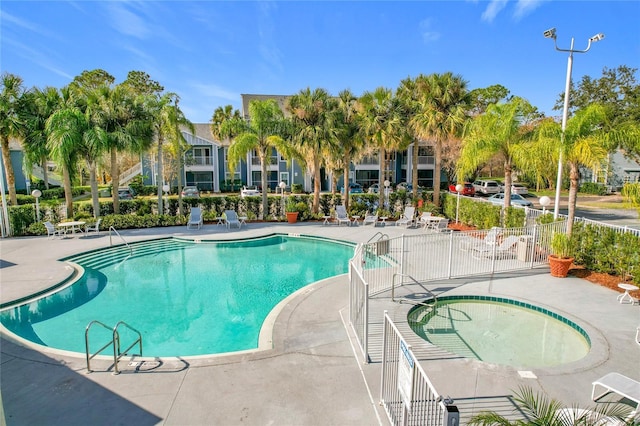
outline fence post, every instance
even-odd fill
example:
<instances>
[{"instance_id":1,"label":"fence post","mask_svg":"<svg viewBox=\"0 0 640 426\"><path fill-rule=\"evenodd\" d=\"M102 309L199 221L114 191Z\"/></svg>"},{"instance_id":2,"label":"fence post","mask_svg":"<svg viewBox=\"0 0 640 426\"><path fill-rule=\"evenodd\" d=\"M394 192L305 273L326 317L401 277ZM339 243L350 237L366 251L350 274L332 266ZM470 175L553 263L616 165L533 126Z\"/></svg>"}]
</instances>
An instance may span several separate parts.
<instances>
[{"instance_id":1,"label":"fence post","mask_svg":"<svg viewBox=\"0 0 640 426\"><path fill-rule=\"evenodd\" d=\"M368 282L365 282L364 287L364 299L365 297L364 306L364 358L365 364L368 364L370 359L368 351L369 327L369 286Z\"/></svg>"},{"instance_id":2,"label":"fence post","mask_svg":"<svg viewBox=\"0 0 640 426\"><path fill-rule=\"evenodd\" d=\"M537 243L537 236L538 226L534 224L533 228L532 245L531 243L530 260L531 260L530 265L530 269L532 269L535 262L534 253L535 255L535 250Z\"/></svg>"},{"instance_id":3,"label":"fence post","mask_svg":"<svg viewBox=\"0 0 640 426\"><path fill-rule=\"evenodd\" d=\"M450 237L449 240L449 250L448 265L448 269L447 278L450 279L452 275L452 273L451 275L453 260L452 262L453 252L453 236L454 232L453 231L449 232Z\"/></svg>"},{"instance_id":4,"label":"fence post","mask_svg":"<svg viewBox=\"0 0 640 426\"><path fill-rule=\"evenodd\" d=\"M380 390L380 404L384 404L385 377L386 375L387 361L387 354L386 352L388 336L387 327L388 318L387 315L388 311L384 309L383 324L383 329L382 352L382 368Z\"/></svg>"}]
</instances>

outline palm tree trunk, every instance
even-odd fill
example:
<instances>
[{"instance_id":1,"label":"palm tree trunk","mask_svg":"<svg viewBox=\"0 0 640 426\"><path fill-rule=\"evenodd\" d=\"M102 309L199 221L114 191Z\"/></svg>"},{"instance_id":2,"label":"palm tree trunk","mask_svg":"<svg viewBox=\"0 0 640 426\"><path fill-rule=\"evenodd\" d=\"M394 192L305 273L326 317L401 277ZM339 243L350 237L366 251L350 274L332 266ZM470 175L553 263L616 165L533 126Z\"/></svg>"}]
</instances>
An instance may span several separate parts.
<instances>
[{"instance_id":1,"label":"palm tree trunk","mask_svg":"<svg viewBox=\"0 0 640 426\"><path fill-rule=\"evenodd\" d=\"M6 181L9 193L10 203L15 206L18 205L17 200L15 185L15 177L14 170L12 165L10 152L9 145L9 140L8 136L4 135L2 137L2 153L5 170Z\"/></svg>"},{"instance_id":2,"label":"palm tree trunk","mask_svg":"<svg viewBox=\"0 0 640 426\"><path fill-rule=\"evenodd\" d=\"M68 165L63 163L63 182L65 197L66 208L66 212L67 218L73 218L73 197L72 193L71 180L69 172Z\"/></svg>"},{"instance_id":3,"label":"palm tree trunk","mask_svg":"<svg viewBox=\"0 0 640 426\"><path fill-rule=\"evenodd\" d=\"M512 179L512 167L510 161L504 161L504 192L505 196L504 203L504 207L506 208L510 206L511 191Z\"/></svg>"},{"instance_id":4,"label":"palm tree trunk","mask_svg":"<svg viewBox=\"0 0 640 426\"><path fill-rule=\"evenodd\" d=\"M571 235L573 223L575 215L575 211L579 184L579 179L580 175L578 165L575 163L570 163L570 183L568 205L567 234Z\"/></svg>"},{"instance_id":5,"label":"palm tree trunk","mask_svg":"<svg viewBox=\"0 0 640 426\"><path fill-rule=\"evenodd\" d=\"M88 162L90 174L90 180L91 194L92 200L93 214L94 218L98 218L100 214L100 210L98 189L97 174L96 169L96 165L95 161L91 161L93 162Z\"/></svg>"},{"instance_id":6,"label":"palm tree trunk","mask_svg":"<svg viewBox=\"0 0 640 426\"><path fill-rule=\"evenodd\" d=\"M112 197L114 213L119 215L119 200L118 191L120 182L119 181L119 173L117 159L117 151L115 147L112 147L110 154L111 166L112 188Z\"/></svg>"},{"instance_id":7,"label":"palm tree trunk","mask_svg":"<svg viewBox=\"0 0 640 426\"><path fill-rule=\"evenodd\" d=\"M259 152L259 156L261 164L261 174L262 196L262 219L265 220L267 216L268 208L267 183L267 154L265 149L261 149Z\"/></svg>"},{"instance_id":8,"label":"palm tree trunk","mask_svg":"<svg viewBox=\"0 0 640 426\"><path fill-rule=\"evenodd\" d=\"M45 187L45 189L49 189L48 175L48 171L47 162L48 160L46 156L41 157L41 166L43 170L43 180Z\"/></svg>"},{"instance_id":9,"label":"palm tree trunk","mask_svg":"<svg viewBox=\"0 0 640 426\"><path fill-rule=\"evenodd\" d=\"M163 137L160 133L158 136L158 142L157 165L157 185L158 207L158 214L164 214L163 197L163 183L164 185L163 176Z\"/></svg>"},{"instance_id":10,"label":"palm tree trunk","mask_svg":"<svg viewBox=\"0 0 640 426\"><path fill-rule=\"evenodd\" d=\"M434 187L433 198L433 202L436 207L440 207L440 192L441 170L442 140L437 139L434 149L435 162L434 167L434 181L433 185Z\"/></svg>"},{"instance_id":11,"label":"palm tree trunk","mask_svg":"<svg viewBox=\"0 0 640 426\"><path fill-rule=\"evenodd\" d=\"M384 148L380 148L379 155L379 180L378 184L379 192L379 208L384 209L385 196L386 188L384 185L385 177L384 173L385 163L386 154Z\"/></svg>"},{"instance_id":12,"label":"palm tree trunk","mask_svg":"<svg viewBox=\"0 0 640 426\"><path fill-rule=\"evenodd\" d=\"M343 204L348 212L349 206L349 184L348 186L350 167L350 155L345 153L345 163L343 171L343 183L344 193Z\"/></svg>"},{"instance_id":13,"label":"palm tree trunk","mask_svg":"<svg viewBox=\"0 0 640 426\"><path fill-rule=\"evenodd\" d=\"M412 188L413 186L412 196L417 199L418 181L418 158L419 146L419 142L416 138L414 141L412 153Z\"/></svg>"},{"instance_id":14,"label":"palm tree trunk","mask_svg":"<svg viewBox=\"0 0 640 426\"><path fill-rule=\"evenodd\" d=\"M314 188L313 209L313 213L316 214L319 212L319 204L321 185L320 163L320 159L318 154L314 154L313 163L314 161Z\"/></svg>"}]
</instances>

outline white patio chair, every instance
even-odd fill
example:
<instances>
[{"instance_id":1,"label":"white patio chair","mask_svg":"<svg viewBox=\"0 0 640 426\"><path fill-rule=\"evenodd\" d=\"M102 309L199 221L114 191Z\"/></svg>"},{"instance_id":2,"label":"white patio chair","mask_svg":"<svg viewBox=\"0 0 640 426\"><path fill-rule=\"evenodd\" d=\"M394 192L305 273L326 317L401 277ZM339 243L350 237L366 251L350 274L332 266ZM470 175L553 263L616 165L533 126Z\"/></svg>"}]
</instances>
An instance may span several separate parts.
<instances>
[{"instance_id":1,"label":"white patio chair","mask_svg":"<svg viewBox=\"0 0 640 426\"><path fill-rule=\"evenodd\" d=\"M241 222L238 218L237 213L233 210L225 210L224 214L225 218L225 222L229 230L232 226L237 226L240 230L241 226Z\"/></svg>"},{"instance_id":2,"label":"white patio chair","mask_svg":"<svg viewBox=\"0 0 640 426\"><path fill-rule=\"evenodd\" d=\"M338 205L340 206L336 206L336 219L338 223L339 227L341 223L347 223L350 227L352 223L348 216L346 209L343 205Z\"/></svg>"},{"instance_id":3,"label":"white patio chair","mask_svg":"<svg viewBox=\"0 0 640 426\"><path fill-rule=\"evenodd\" d=\"M102 219L103 218L98 218L95 224L91 225L86 225L85 228L85 235L88 235L90 231L91 232L95 232L98 234L100 233L100 229L99 227L101 223Z\"/></svg>"},{"instance_id":4,"label":"white patio chair","mask_svg":"<svg viewBox=\"0 0 640 426\"><path fill-rule=\"evenodd\" d=\"M465 240L461 241L460 248L463 251L468 251L476 247L483 247L496 245L498 241L498 237L502 234L502 229L499 227L492 227L486 234L483 239L470 237L465 238Z\"/></svg>"},{"instance_id":5,"label":"white patio chair","mask_svg":"<svg viewBox=\"0 0 640 426\"><path fill-rule=\"evenodd\" d=\"M374 228L377 224L378 220L378 214L372 214L368 215L365 215L365 217L362 224L363 224L363 226L369 223L373 224Z\"/></svg>"},{"instance_id":6,"label":"white patio chair","mask_svg":"<svg viewBox=\"0 0 640 426\"><path fill-rule=\"evenodd\" d=\"M401 218L396 221L396 226L404 225L408 228L413 226L415 222L414 215L415 217L415 207L411 206L406 206L403 214Z\"/></svg>"},{"instance_id":7,"label":"white patio chair","mask_svg":"<svg viewBox=\"0 0 640 426\"><path fill-rule=\"evenodd\" d=\"M497 258L501 257L505 257L510 254L514 254L514 250L513 250L519 239L519 237L513 235L508 237L497 246L491 246L489 245L474 247L472 251L472 256L477 259L489 257L490 258L494 256Z\"/></svg>"},{"instance_id":8,"label":"white patio chair","mask_svg":"<svg viewBox=\"0 0 640 426\"><path fill-rule=\"evenodd\" d=\"M428 219L432 216L432 212L422 212L422 213L418 219L417 219L416 223L417 227L419 225L426 229L428 226L430 221Z\"/></svg>"},{"instance_id":9,"label":"white patio chair","mask_svg":"<svg viewBox=\"0 0 640 426\"><path fill-rule=\"evenodd\" d=\"M50 221L45 221L44 224L47 230L47 234L48 238L52 238L56 236L56 235L61 237L65 234L64 230L55 227Z\"/></svg>"},{"instance_id":10,"label":"white patio chair","mask_svg":"<svg viewBox=\"0 0 640 426\"><path fill-rule=\"evenodd\" d=\"M203 222L202 211L200 207L192 207L190 213L190 214L187 225L187 229L191 229L192 225L196 227L196 229L200 229L203 224Z\"/></svg>"}]
</instances>

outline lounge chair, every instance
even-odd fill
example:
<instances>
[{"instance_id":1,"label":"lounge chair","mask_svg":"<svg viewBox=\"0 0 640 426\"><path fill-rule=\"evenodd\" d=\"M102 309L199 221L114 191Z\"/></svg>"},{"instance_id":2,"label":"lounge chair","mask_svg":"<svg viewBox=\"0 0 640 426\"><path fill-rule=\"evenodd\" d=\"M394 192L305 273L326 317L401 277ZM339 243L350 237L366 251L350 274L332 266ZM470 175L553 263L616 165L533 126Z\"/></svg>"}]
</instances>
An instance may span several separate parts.
<instances>
[{"instance_id":1,"label":"lounge chair","mask_svg":"<svg viewBox=\"0 0 640 426\"><path fill-rule=\"evenodd\" d=\"M340 206L336 206L336 219L338 223L339 227L341 223L345 223L351 226L351 221L348 216L346 209L343 205L338 205Z\"/></svg>"},{"instance_id":2,"label":"lounge chair","mask_svg":"<svg viewBox=\"0 0 640 426\"><path fill-rule=\"evenodd\" d=\"M492 227L485 235L484 239L474 238L471 237L462 241L459 248L463 251L468 251L476 247L490 247L496 245L498 242L498 238L501 234L501 227Z\"/></svg>"},{"instance_id":3,"label":"lounge chair","mask_svg":"<svg viewBox=\"0 0 640 426\"><path fill-rule=\"evenodd\" d=\"M591 400L596 401L611 392L615 393L632 401L636 404L635 410L631 413L627 419L629 420L639 413L640 405L640 382L634 380L619 373L613 372L606 375L591 383L593 384ZM597 396L595 394L597 387L601 387L605 389L605 391Z\"/></svg>"},{"instance_id":4,"label":"lounge chair","mask_svg":"<svg viewBox=\"0 0 640 426\"><path fill-rule=\"evenodd\" d=\"M66 234L65 233L63 229L58 229L49 221L45 221L44 224L47 230L47 235L49 238L53 238L57 235L61 237Z\"/></svg>"},{"instance_id":5,"label":"lounge chair","mask_svg":"<svg viewBox=\"0 0 640 426\"><path fill-rule=\"evenodd\" d=\"M237 226L240 230L241 226L241 222L238 218L237 213L233 210L225 210L224 215L226 220L225 221L228 229L229 229L233 226Z\"/></svg>"},{"instance_id":6,"label":"lounge chair","mask_svg":"<svg viewBox=\"0 0 640 426\"><path fill-rule=\"evenodd\" d=\"M472 252L473 257L477 259L489 257L505 257L510 254L513 254L513 249L517 243L520 237L512 235L508 237L498 245L492 245L478 246L473 248Z\"/></svg>"},{"instance_id":7,"label":"lounge chair","mask_svg":"<svg viewBox=\"0 0 640 426\"><path fill-rule=\"evenodd\" d=\"M362 224L365 225L369 223L373 224L374 228L377 224L378 220L378 214L371 214L369 215L365 215L365 217Z\"/></svg>"},{"instance_id":8,"label":"lounge chair","mask_svg":"<svg viewBox=\"0 0 640 426\"><path fill-rule=\"evenodd\" d=\"M640 326L638 326L636 330L636 333L635 340L638 345L640 345Z\"/></svg>"},{"instance_id":9,"label":"lounge chair","mask_svg":"<svg viewBox=\"0 0 640 426\"><path fill-rule=\"evenodd\" d=\"M402 217L396 221L396 226L405 225L408 227L406 228L412 227L415 223L415 218L414 220L415 212L415 207L409 206L407 208L406 206Z\"/></svg>"},{"instance_id":10,"label":"lounge chair","mask_svg":"<svg viewBox=\"0 0 640 426\"><path fill-rule=\"evenodd\" d=\"M95 232L98 234L100 233L100 229L99 227L102 220L102 218L98 218L98 219L95 224L91 225L86 225L85 228L85 235L88 235L90 231L91 232Z\"/></svg>"},{"instance_id":11,"label":"lounge chair","mask_svg":"<svg viewBox=\"0 0 640 426\"><path fill-rule=\"evenodd\" d=\"M192 207L190 213L189 219L187 225L187 229L191 229L192 225L196 227L196 229L200 229L203 224L203 220L201 208L199 207Z\"/></svg>"}]
</instances>

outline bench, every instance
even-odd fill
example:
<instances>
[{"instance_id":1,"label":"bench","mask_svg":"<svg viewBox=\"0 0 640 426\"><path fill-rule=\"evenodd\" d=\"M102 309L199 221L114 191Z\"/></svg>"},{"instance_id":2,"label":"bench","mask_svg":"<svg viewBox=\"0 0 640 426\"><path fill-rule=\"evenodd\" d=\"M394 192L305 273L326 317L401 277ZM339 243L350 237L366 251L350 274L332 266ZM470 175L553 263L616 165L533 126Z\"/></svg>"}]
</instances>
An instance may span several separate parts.
<instances>
[{"instance_id":1,"label":"bench","mask_svg":"<svg viewBox=\"0 0 640 426\"><path fill-rule=\"evenodd\" d=\"M636 403L636 407L632 415L637 413L640 406L640 382L636 381L621 374L613 372L608 374L593 382L592 396L592 400L596 401L608 393L612 392L622 396ZM597 385L607 390L595 397L595 395Z\"/></svg>"}]
</instances>

